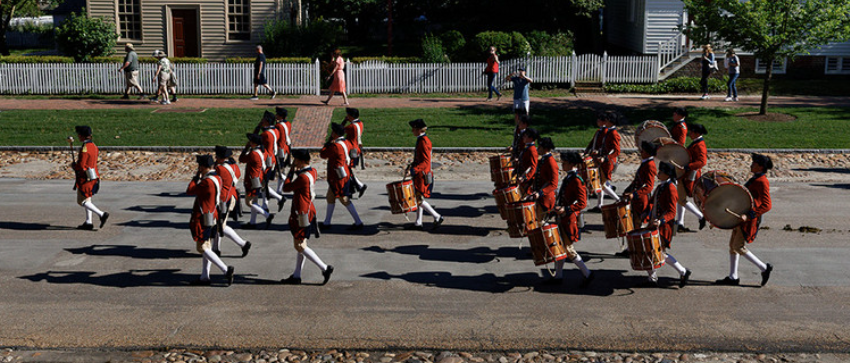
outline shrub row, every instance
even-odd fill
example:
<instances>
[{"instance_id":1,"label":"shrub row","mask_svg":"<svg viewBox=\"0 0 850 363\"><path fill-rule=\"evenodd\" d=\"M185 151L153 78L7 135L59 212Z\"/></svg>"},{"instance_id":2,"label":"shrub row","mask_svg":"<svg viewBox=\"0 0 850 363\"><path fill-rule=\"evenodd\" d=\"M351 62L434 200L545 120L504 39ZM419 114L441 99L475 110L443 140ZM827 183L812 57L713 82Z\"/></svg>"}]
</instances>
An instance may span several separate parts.
<instances>
[{"instance_id":1,"label":"shrub row","mask_svg":"<svg viewBox=\"0 0 850 363\"><path fill-rule=\"evenodd\" d=\"M699 82L701 78L693 77L679 77L662 81L656 84L606 84L603 89L609 93L634 93L657 94L680 93L698 93L702 91ZM721 92L726 90L726 82L729 78L725 76L721 79L715 78L709 78L708 82L709 92Z\"/></svg>"}]
</instances>

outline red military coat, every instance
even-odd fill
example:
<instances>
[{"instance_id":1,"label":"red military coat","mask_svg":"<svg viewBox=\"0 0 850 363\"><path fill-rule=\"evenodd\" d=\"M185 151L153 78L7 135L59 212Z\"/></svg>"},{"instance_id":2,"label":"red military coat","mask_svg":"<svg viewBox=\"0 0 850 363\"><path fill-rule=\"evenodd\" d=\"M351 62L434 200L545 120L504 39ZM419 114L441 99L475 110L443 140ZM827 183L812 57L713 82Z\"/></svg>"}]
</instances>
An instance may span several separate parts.
<instances>
[{"instance_id":1,"label":"red military coat","mask_svg":"<svg viewBox=\"0 0 850 363\"><path fill-rule=\"evenodd\" d=\"M294 180L288 180L284 185L283 192L293 192L291 212L289 219L289 224L291 233L296 240L302 240L308 238L310 229L308 227L301 227L299 223L299 215L308 215L308 221L312 222L316 216L316 210L313 201L315 197L315 182L318 176L318 171L308 166L294 173Z\"/></svg>"},{"instance_id":2,"label":"red military coat","mask_svg":"<svg viewBox=\"0 0 850 363\"><path fill-rule=\"evenodd\" d=\"M265 155L260 148L253 148L246 154L240 155L239 161L246 164L245 167L245 177L243 183L245 187L246 196L256 196L261 188L253 189L251 181L254 178L259 178L262 184L264 177L264 171L266 168L264 158L265 160Z\"/></svg>"},{"instance_id":3,"label":"red military coat","mask_svg":"<svg viewBox=\"0 0 850 363\"><path fill-rule=\"evenodd\" d=\"M418 136L414 153L414 158L411 167L411 173L414 183L414 187L417 193L426 198L430 197L433 187L433 183L426 185L425 182L426 175L432 173L431 167L432 151L432 143L425 133L419 136Z\"/></svg>"},{"instance_id":4,"label":"red military coat","mask_svg":"<svg viewBox=\"0 0 850 363\"><path fill-rule=\"evenodd\" d=\"M603 142L606 134L608 132L608 128L604 127L600 127L595 133L592 139L585 150L585 154L590 154L594 150L601 151L603 146Z\"/></svg>"},{"instance_id":5,"label":"red military coat","mask_svg":"<svg viewBox=\"0 0 850 363\"><path fill-rule=\"evenodd\" d=\"M602 149L602 156L605 158L600 166L600 177L604 180L611 180L614 167L617 163L621 148L620 146L621 138L615 127L609 128L604 137L604 141Z\"/></svg>"},{"instance_id":6,"label":"red military coat","mask_svg":"<svg viewBox=\"0 0 850 363\"><path fill-rule=\"evenodd\" d=\"M683 118L683 121L676 122L670 131L672 138L680 145L685 145L686 141L688 128L686 123Z\"/></svg>"},{"instance_id":7,"label":"red military coat","mask_svg":"<svg viewBox=\"0 0 850 363\"><path fill-rule=\"evenodd\" d=\"M526 178L520 189L524 195L532 194L534 182L538 165L538 152L534 143L531 143L526 145L520 154L519 168L516 172L518 177L523 176Z\"/></svg>"},{"instance_id":8,"label":"red military coat","mask_svg":"<svg viewBox=\"0 0 850 363\"><path fill-rule=\"evenodd\" d=\"M565 207L566 214L562 215L559 225L559 229L565 242L576 242L580 240L580 233L577 221L582 210L587 207L586 186L579 176L578 178L577 172L574 170L567 173L567 175L562 181L558 204Z\"/></svg>"},{"instance_id":9,"label":"red military coat","mask_svg":"<svg viewBox=\"0 0 850 363\"><path fill-rule=\"evenodd\" d=\"M186 192L189 195L194 195L195 199L190 220L190 231L195 242L204 242L209 236L204 233L205 227L202 223L202 218L204 213L212 213L216 221L218 217L218 212L216 207L221 194L222 181L213 170L197 182L193 179L188 186ZM206 226L207 229L213 226Z\"/></svg>"},{"instance_id":10,"label":"red military coat","mask_svg":"<svg viewBox=\"0 0 850 363\"><path fill-rule=\"evenodd\" d=\"M265 128L261 135L266 165L265 166L265 171L267 172L274 168L276 161L278 144L279 136L277 129L274 127Z\"/></svg>"},{"instance_id":11,"label":"red military coat","mask_svg":"<svg viewBox=\"0 0 850 363\"><path fill-rule=\"evenodd\" d=\"M215 165L215 169L216 173L222 181L222 185L221 202L226 203L232 199L237 197L237 189L236 184L241 174L237 165L227 162Z\"/></svg>"},{"instance_id":12,"label":"red military coat","mask_svg":"<svg viewBox=\"0 0 850 363\"><path fill-rule=\"evenodd\" d=\"M769 182L765 174L761 173L754 176L744 185L749 191L753 198L754 208L748 215L748 220L741 225L742 232L744 233L745 240L749 243L753 242L757 235L761 221L762 215L770 211L772 207L772 203L770 195L770 187Z\"/></svg>"},{"instance_id":13,"label":"red military coat","mask_svg":"<svg viewBox=\"0 0 850 363\"><path fill-rule=\"evenodd\" d=\"M690 144L687 149L690 158L690 162L686 167L686 174L682 177L687 194L689 197L693 197L693 187L695 180L700 178L701 174L701 170L707 163L707 149L703 137L700 137ZM695 172L695 176L691 177L692 172Z\"/></svg>"},{"instance_id":14,"label":"red military coat","mask_svg":"<svg viewBox=\"0 0 850 363\"><path fill-rule=\"evenodd\" d=\"M650 220L659 219L660 223L658 227L663 248L669 248L672 241L673 233L673 228L676 224L675 220L676 216L678 199L677 184L672 181L666 181L660 183L657 187L650 201L649 208L651 209Z\"/></svg>"},{"instance_id":15,"label":"red military coat","mask_svg":"<svg viewBox=\"0 0 850 363\"><path fill-rule=\"evenodd\" d=\"M292 142L291 139L291 124L285 120L278 122L275 126L277 133L278 138L277 142L278 148L278 154L284 159L290 152Z\"/></svg>"},{"instance_id":16,"label":"red military coat","mask_svg":"<svg viewBox=\"0 0 850 363\"><path fill-rule=\"evenodd\" d=\"M549 153L542 156L539 164L539 173L536 178L536 181L539 186L538 191L540 194L536 203L541 207L542 211L546 212L551 211L555 204L556 192L558 187L559 171L557 163L551 153Z\"/></svg>"},{"instance_id":17,"label":"red military coat","mask_svg":"<svg viewBox=\"0 0 850 363\"><path fill-rule=\"evenodd\" d=\"M631 201L631 207L633 215L641 216L645 213L649 204L649 197L654 187L654 183L657 175L657 169L653 156L643 161L637 171L635 177L630 185L624 191L635 193ZM636 220L635 222L641 222Z\"/></svg>"},{"instance_id":18,"label":"red military coat","mask_svg":"<svg viewBox=\"0 0 850 363\"><path fill-rule=\"evenodd\" d=\"M99 149L90 139L84 141L78 153L77 161L71 166L75 172L75 188L81 192L81 194L87 198L91 197L97 192L95 187L99 182L100 178L97 164ZM97 179L89 180L86 174L87 169L94 169Z\"/></svg>"},{"instance_id":19,"label":"red military coat","mask_svg":"<svg viewBox=\"0 0 850 363\"><path fill-rule=\"evenodd\" d=\"M362 137L364 129L364 125L359 119L355 119L345 127L345 136L351 145L354 150L357 150L357 155L361 154L362 141Z\"/></svg>"},{"instance_id":20,"label":"red military coat","mask_svg":"<svg viewBox=\"0 0 850 363\"><path fill-rule=\"evenodd\" d=\"M350 178L350 159L348 153L352 146L344 137L340 137L325 145L320 152L320 157L327 160L327 178L329 186L335 197L350 196L348 185ZM343 168L346 177L340 178L337 172L337 168Z\"/></svg>"}]
</instances>

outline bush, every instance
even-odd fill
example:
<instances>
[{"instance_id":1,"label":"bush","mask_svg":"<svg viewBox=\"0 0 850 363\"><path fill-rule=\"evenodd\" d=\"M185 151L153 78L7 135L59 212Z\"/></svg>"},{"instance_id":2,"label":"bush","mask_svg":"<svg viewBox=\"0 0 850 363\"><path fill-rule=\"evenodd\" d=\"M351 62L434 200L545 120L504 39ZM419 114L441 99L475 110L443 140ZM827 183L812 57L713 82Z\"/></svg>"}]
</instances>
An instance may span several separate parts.
<instances>
[{"instance_id":1,"label":"bush","mask_svg":"<svg viewBox=\"0 0 850 363\"><path fill-rule=\"evenodd\" d=\"M560 33L551 34L541 31L532 31L525 35L532 50L532 54L536 56L567 56L572 54L573 48L573 36L570 32L564 33L558 32Z\"/></svg>"},{"instance_id":2,"label":"bush","mask_svg":"<svg viewBox=\"0 0 850 363\"><path fill-rule=\"evenodd\" d=\"M308 57L279 57L277 58L267 58L266 61L268 63L312 63L312 60ZM234 57L232 58L226 58L224 63L254 63L256 57Z\"/></svg>"},{"instance_id":3,"label":"bush","mask_svg":"<svg viewBox=\"0 0 850 363\"><path fill-rule=\"evenodd\" d=\"M329 56L343 34L342 28L338 25L320 18L306 26L298 27L286 21L280 20L269 20L265 25L262 45L267 56L272 58L289 57L308 57L312 59Z\"/></svg>"},{"instance_id":4,"label":"bush","mask_svg":"<svg viewBox=\"0 0 850 363\"><path fill-rule=\"evenodd\" d=\"M370 61L379 61L392 64L405 63L417 63L423 61L418 57L396 57L378 56L373 57L354 57L350 59L352 63L360 63Z\"/></svg>"},{"instance_id":5,"label":"bush","mask_svg":"<svg viewBox=\"0 0 850 363\"><path fill-rule=\"evenodd\" d=\"M656 84L605 84L604 91L611 93L637 93L656 94L679 93L701 93L699 82L701 78L693 77L679 77L662 81ZM709 92L722 92L726 90L726 82L729 78L725 75L722 79L712 78L708 79Z\"/></svg>"},{"instance_id":6,"label":"bush","mask_svg":"<svg viewBox=\"0 0 850 363\"><path fill-rule=\"evenodd\" d=\"M62 26L56 29L56 34L55 38L59 49L63 54L73 57L76 62L86 61L98 56L107 56L112 54L118 38L114 23L106 21L101 18L97 18L91 19L84 15L80 15L72 13Z\"/></svg>"},{"instance_id":7,"label":"bush","mask_svg":"<svg viewBox=\"0 0 850 363\"><path fill-rule=\"evenodd\" d=\"M517 32L505 33L506 32L485 31L477 34L473 40L471 50L474 54L479 54L483 57L487 52L490 46L495 46L502 58L507 59L525 57L527 53L531 51L529 43L523 35Z\"/></svg>"},{"instance_id":8,"label":"bush","mask_svg":"<svg viewBox=\"0 0 850 363\"><path fill-rule=\"evenodd\" d=\"M422 51L422 61L428 63L445 63L448 61L441 40L437 37L431 34L426 34L423 38L421 43Z\"/></svg>"},{"instance_id":9,"label":"bush","mask_svg":"<svg viewBox=\"0 0 850 363\"><path fill-rule=\"evenodd\" d=\"M447 32L442 34L440 39L441 39L444 51L448 57L452 60L458 60L460 53L466 44L466 40L460 32L456 30L451 30Z\"/></svg>"},{"instance_id":10,"label":"bush","mask_svg":"<svg viewBox=\"0 0 850 363\"><path fill-rule=\"evenodd\" d=\"M74 63L74 59L70 57L56 56L31 56L13 55L8 56L0 56L0 64L21 63L26 63L30 64L37 63Z\"/></svg>"},{"instance_id":11,"label":"bush","mask_svg":"<svg viewBox=\"0 0 850 363\"><path fill-rule=\"evenodd\" d=\"M204 58L182 57L167 57L171 62L177 64L177 63L186 64L204 64L208 63L208 60ZM119 63L123 62L124 56L102 56L100 57L94 57L89 61L92 63ZM153 57L139 57L139 63L156 63L159 61Z\"/></svg>"}]
</instances>

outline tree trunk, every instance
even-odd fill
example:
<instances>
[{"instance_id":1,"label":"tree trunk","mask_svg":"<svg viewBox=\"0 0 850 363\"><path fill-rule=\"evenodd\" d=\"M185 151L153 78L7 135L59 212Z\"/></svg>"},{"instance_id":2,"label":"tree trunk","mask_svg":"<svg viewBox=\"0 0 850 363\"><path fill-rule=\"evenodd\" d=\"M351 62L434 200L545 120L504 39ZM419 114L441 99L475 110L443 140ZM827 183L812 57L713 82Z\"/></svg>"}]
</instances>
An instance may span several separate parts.
<instances>
[{"instance_id":1,"label":"tree trunk","mask_svg":"<svg viewBox=\"0 0 850 363\"><path fill-rule=\"evenodd\" d=\"M771 57L768 62L768 65L766 71L766 76L763 85L763 89L760 107L759 115L765 115L767 112L769 92L769 87L772 76L773 65L775 58Z\"/></svg>"},{"instance_id":2,"label":"tree trunk","mask_svg":"<svg viewBox=\"0 0 850 363\"><path fill-rule=\"evenodd\" d=\"M303 20L302 0L293 0L292 3L294 15L295 15L293 21L296 26L300 28L302 26Z\"/></svg>"},{"instance_id":3,"label":"tree trunk","mask_svg":"<svg viewBox=\"0 0 850 363\"><path fill-rule=\"evenodd\" d=\"M11 54L7 45L7 31L9 28L11 20L16 10L16 6L12 6L7 18L2 20L2 14L0 14L0 55L7 56ZM3 0L0 0L1 4Z\"/></svg>"}]
</instances>

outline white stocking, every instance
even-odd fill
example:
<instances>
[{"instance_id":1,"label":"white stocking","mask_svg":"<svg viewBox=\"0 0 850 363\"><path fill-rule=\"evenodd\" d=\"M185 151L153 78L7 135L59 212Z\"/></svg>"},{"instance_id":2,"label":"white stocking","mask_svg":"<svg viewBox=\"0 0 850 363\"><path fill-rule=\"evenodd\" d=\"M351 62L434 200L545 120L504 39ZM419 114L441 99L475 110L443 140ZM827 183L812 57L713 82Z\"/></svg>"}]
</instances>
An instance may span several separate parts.
<instances>
[{"instance_id":1,"label":"white stocking","mask_svg":"<svg viewBox=\"0 0 850 363\"><path fill-rule=\"evenodd\" d=\"M212 250L215 251L217 250L220 251L220 247L221 235L217 233L216 234L214 238L213 236L212 246Z\"/></svg>"},{"instance_id":2,"label":"white stocking","mask_svg":"<svg viewBox=\"0 0 850 363\"><path fill-rule=\"evenodd\" d=\"M730 255L730 269L729 278L734 279L738 279L739 254L734 253Z\"/></svg>"},{"instance_id":3,"label":"white stocking","mask_svg":"<svg viewBox=\"0 0 850 363\"><path fill-rule=\"evenodd\" d=\"M86 209L85 212L86 218L85 223L88 224L92 224L92 213L90 210Z\"/></svg>"},{"instance_id":4,"label":"white stocking","mask_svg":"<svg viewBox=\"0 0 850 363\"><path fill-rule=\"evenodd\" d=\"M232 240L238 245L241 247L244 247L246 243L244 239L243 239L230 227L225 225L223 228L223 234L227 237Z\"/></svg>"},{"instance_id":5,"label":"white stocking","mask_svg":"<svg viewBox=\"0 0 850 363\"><path fill-rule=\"evenodd\" d=\"M90 202L85 202L81 205L88 210L96 214L100 217L102 217L104 213L100 210L92 203L89 201Z\"/></svg>"},{"instance_id":6,"label":"white stocking","mask_svg":"<svg viewBox=\"0 0 850 363\"><path fill-rule=\"evenodd\" d=\"M323 271L327 270L327 265L322 261L312 249L306 246L304 248L303 255L308 259L315 264Z\"/></svg>"},{"instance_id":7,"label":"white stocking","mask_svg":"<svg viewBox=\"0 0 850 363\"><path fill-rule=\"evenodd\" d=\"M200 279L203 280L210 280L210 275L211 263L207 258L205 253L202 259L202 270Z\"/></svg>"},{"instance_id":8,"label":"white stocking","mask_svg":"<svg viewBox=\"0 0 850 363\"><path fill-rule=\"evenodd\" d=\"M441 215L437 213L434 209L428 202L423 200L423 201L420 206L420 207L426 211L434 217L435 221L440 219ZM420 223L421 225L421 221L420 219Z\"/></svg>"},{"instance_id":9,"label":"white stocking","mask_svg":"<svg viewBox=\"0 0 850 363\"><path fill-rule=\"evenodd\" d=\"M269 188L268 192L271 197L279 201L283 199L282 195L275 191L274 189L270 188Z\"/></svg>"},{"instance_id":10,"label":"white stocking","mask_svg":"<svg viewBox=\"0 0 850 363\"><path fill-rule=\"evenodd\" d=\"M221 259L214 253L213 253L211 249L205 249L204 252L204 257L217 266L222 272L226 272L227 270L227 265L225 265Z\"/></svg>"},{"instance_id":11,"label":"white stocking","mask_svg":"<svg viewBox=\"0 0 850 363\"><path fill-rule=\"evenodd\" d=\"M360 225L363 223L362 222L359 216L353 203L349 203L346 207L353 219L354 219L355 225Z\"/></svg>"},{"instance_id":12,"label":"white stocking","mask_svg":"<svg viewBox=\"0 0 850 363\"><path fill-rule=\"evenodd\" d=\"M305 260L304 255L303 253L298 253L297 257L296 266L294 271L292 275L295 278L301 278L301 275Z\"/></svg>"},{"instance_id":13,"label":"white stocking","mask_svg":"<svg viewBox=\"0 0 850 363\"><path fill-rule=\"evenodd\" d=\"M647 271L649 281L653 282L657 282L658 279L657 274L655 269L653 269Z\"/></svg>"},{"instance_id":14,"label":"white stocking","mask_svg":"<svg viewBox=\"0 0 850 363\"><path fill-rule=\"evenodd\" d=\"M684 225L685 207L681 205L677 205L677 210L676 221L678 225Z\"/></svg>"},{"instance_id":15,"label":"white stocking","mask_svg":"<svg viewBox=\"0 0 850 363\"><path fill-rule=\"evenodd\" d=\"M686 269L671 255L668 254L665 259L666 263L672 267L682 276L686 273Z\"/></svg>"},{"instance_id":16,"label":"white stocking","mask_svg":"<svg viewBox=\"0 0 850 363\"><path fill-rule=\"evenodd\" d=\"M575 259L572 261L581 271L584 277L589 277L590 273L590 272L580 255L577 254Z\"/></svg>"},{"instance_id":17,"label":"white stocking","mask_svg":"<svg viewBox=\"0 0 850 363\"><path fill-rule=\"evenodd\" d=\"M416 212L416 218L415 225L418 226L422 226L422 221L424 209L421 204ZM426 203L423 200L422 204Z\"/></svg>"},{"instance_id":18,"label":"white stocking","mask_svg":"<svg viewBox=\"0 0 850 363\"><path fill-rule=\"evenodd\" d=\"M747 252L744 256L746 258L755 265L763 272L766 271L767 267L762 261L751 252Z\"/></svg>"},{"instance_id":19,"label":"white stocking","mask_svg":"<svg viewBox=\"0 0 850 363\"><path fill-rule=\"evenodd\" d=\"M703 215L695 205L690 201L688 201L685 207L686 209L695 215L700 219L702 219Z\"/></svg>"},{"instance_id":20,"label":"white stocking","mask_svg":"<svg viewBox=\"0 0 850 363\"><path fill-rule=\"evenodd\" d=\"M335 207L335 203L330 203L327 205L326 216L324 222L325 226L330 225Z\"/></svg>"},{"instance_id":21,"label":"white stocking","mask_svg":"<svg viewBox=\"0 0 850 363\"><path fill-rule=\"evenodd\" d=\"M253 225L255 223L256 215L257 214L261 214L266 218L268 218L269 214L266 210L266 209L255 203L252 203L251 206L252 215L252 219L251 220Z\"/></svg>"},{"instance_id":22,"label":"white stocking","mask_svg":"<svg viewBox=\"0 0 850 363\"><path fill-rule=\"evenodd\" d=\"M560 260L555 262L556 272L554 278L559 279L563 278L563 272L564 260Z\"/></svg>"},{"instance_id":23,"label":"white stocking","mask_svg":"<svg viewBox=\"0 0 850 363\"><path fill-rule=\"evenodd\" d=\"M606 182L602 187L603 192L612 198L619 202L619 198L612 188L610 182Z\"/></svg>"}]
</instances>

